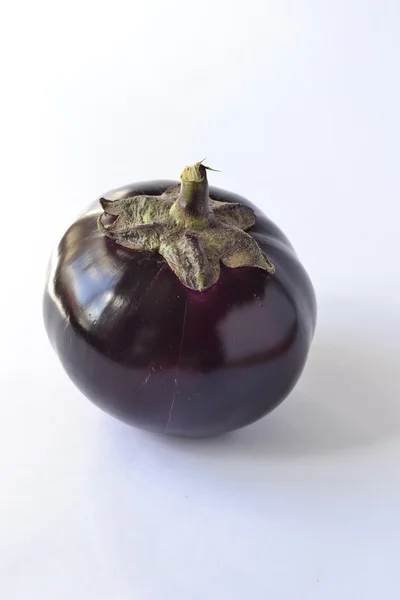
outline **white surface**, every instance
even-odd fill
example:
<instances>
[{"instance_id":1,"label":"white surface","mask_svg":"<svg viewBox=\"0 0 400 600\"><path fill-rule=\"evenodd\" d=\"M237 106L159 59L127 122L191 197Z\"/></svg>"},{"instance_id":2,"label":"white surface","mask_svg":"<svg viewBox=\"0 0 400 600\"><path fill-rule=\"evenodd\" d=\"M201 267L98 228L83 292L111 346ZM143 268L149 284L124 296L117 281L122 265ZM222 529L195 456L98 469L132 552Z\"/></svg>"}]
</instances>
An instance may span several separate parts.
<instances>
[{"instance_id":1,"label":"white surface","mask_svg":"<svg viewBox=\"0 0 400 600\"><path fill-rule=\"evenodd\" d=\"M353 599L399 598L400 541L400 344L399 191L400 88L398 79L400 4L395 0L284 1L122 2L41 2L3 5L1 123L2 207L1 221L0 514L0 597L9 600L132 600ZM241 192L260 204L289 235L315 283L319 302L319 326L307 369L291 397L268 418L228 438L193 443L161 438L128 428L101 413L77 391L62 370L44 334L41 317L41 295L48 256L58 237L78 212L103 191L136 180L178 176L183 166L203 157L223 173L211 175L212 183Z\"/></svg>"}]
</instances>

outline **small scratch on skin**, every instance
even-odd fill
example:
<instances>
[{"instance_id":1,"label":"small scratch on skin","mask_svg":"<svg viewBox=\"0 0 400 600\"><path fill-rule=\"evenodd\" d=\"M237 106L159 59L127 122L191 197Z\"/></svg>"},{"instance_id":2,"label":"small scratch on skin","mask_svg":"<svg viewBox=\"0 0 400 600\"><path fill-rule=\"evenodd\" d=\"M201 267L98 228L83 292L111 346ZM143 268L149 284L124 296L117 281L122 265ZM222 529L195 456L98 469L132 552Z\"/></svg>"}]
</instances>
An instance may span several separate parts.
<instances>
[{"instance_id":1,"label":"small scratch on skin","mask_svg":"<svg viewBox=\"0 0 400 600\"><path fill-rule=\"evenodd\" d=\"M146 291L145 296L146 297L148 293L149 293L158 277L162 271L165 267L166 266L165 263L163 263L160 268L157 272Z\"/></svg>"},{"instance_id":2,"label":"small scratch on skin","mask_svg":"<svg viewBox=\"0 0 400 600\"><path fill-rule=\"evenodd\" d=\"M165 428L165 432L167 432L169 428L171 420L175 402L178 389L178 375L182 349L183 345L185 327L186 321L188 302L187 295L186 297L185 308L182 327L182 331L179 350L177 362L175 371L174 384L174 388L173 395L168 415L167 423Z\"/></svg>"},{"instance_id":3,"label":"small scratch on skin","mask_svg":"<svg viewBox=\"0 0 400 600\"><path fill-rule=\"evenodd\" d=\"M70 315L66 315L65 318L65 322L63 328L64 335L70 325L71 323L71 319Z\"/></svg>"},{"instance_id":4,"label":"small scratch on skin","mask_svg":"<svg viewBox=\"0 0 400 600\"><path fill-rule=\"evenodd\" d=\"M151 373L149 373L146 377L143 383L142 382L142 386L146 385L148 382L151 376Z\"/></svg>"},{"instance_id":5,"label":"small scratch on skin","mask_svg":"<svg viewBox=\"0 0 400 600\"><path fill-rule=\"evenodd\" d=\"M138 310L143 302L146 298L151 290L154 284L158 277L165 267L166 265L167 264L163 263L152 280L144 294L136 308L136 310Z\"/></svg>"}]
</instances>

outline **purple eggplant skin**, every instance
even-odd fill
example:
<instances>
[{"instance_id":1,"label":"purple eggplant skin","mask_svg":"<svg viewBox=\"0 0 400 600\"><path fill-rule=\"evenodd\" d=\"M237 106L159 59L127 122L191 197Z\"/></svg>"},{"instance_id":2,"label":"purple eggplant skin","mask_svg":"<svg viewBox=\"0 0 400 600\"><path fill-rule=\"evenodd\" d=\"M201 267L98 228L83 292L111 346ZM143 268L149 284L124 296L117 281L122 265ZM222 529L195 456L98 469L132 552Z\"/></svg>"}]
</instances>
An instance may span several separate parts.
<instances>
[{"instance_id":1,"label":"purple eggplant skin","mask_svg":"<svg viewBox=\"0 0 400 600\"><path fill-rule=\"evenodd\" d=\"M235 194L210 185L210 198L227 202L238 202L254 209L257 223L248 231L275 266L274 275L253 267L229 268L221 265L221 274L217 283L203 292L192 291L183 285L159 254L131 251L108 239L98 230L97 219L102 210L98 200L72 224L62 238L51 260L44 297L44 320L48 336L66 372L79 389L97 406L125 423L151 431L190 437L214 436L243 427L263 417L283 401L292 390L304 368L316 325L316 298L311 282L286 236L249 201ZM133 184L108 193L104 197L111 200L142 194L156 195L175 185L176 181L160 180Z\"/></svg>"}]
</instances>

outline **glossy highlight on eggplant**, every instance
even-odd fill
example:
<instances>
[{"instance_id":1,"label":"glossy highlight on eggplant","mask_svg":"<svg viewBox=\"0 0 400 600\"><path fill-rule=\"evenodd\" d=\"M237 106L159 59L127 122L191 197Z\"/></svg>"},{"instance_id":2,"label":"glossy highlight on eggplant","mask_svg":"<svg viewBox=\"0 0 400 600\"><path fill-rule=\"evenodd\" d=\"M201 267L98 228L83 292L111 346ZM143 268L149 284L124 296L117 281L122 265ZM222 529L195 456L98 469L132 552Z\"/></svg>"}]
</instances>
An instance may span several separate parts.
<instances>
[{"instance_id":1,"label":"glossy highlight on eggplant","mask_svg":"<svg viewBox=\"0 0 400 600\"><path fill-rule=\"evenodd\" d=\"M203 291L195 291L184 285L159 254L129 250L101 233L96 223L103 210L98 200L68 228L51 258L44 298L44 321L49 338L66 372L79 389L97 406L128 424L156 432L192 437L213 436L248 425L270 412L290 393L304 368L316 324L316 302L312 284L285 235L249 201L238 195L210 186L209 193L212 200L238 203L253 209L256 217L255 223L248 232L275 267L275 273L253 267L230 268L222 264L218 281ZM139 194L158 195L177 185L177 181L153 181L133 184L108 193L103 198L111 201Z\"/></svg>"}]
</instances>

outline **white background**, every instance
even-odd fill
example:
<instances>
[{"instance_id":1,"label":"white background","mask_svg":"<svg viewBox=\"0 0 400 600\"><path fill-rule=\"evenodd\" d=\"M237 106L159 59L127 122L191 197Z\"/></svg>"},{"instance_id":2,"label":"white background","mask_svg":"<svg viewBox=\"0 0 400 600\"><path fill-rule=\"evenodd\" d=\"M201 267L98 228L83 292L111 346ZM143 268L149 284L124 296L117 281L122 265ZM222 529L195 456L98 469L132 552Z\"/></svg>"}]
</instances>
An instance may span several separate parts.
<instances>
[{"instance_id":1,"label":"white background","mask_svg":"<svg viewBox=\"0 0 400 600\"><path fill-rule=\"evenodd\" d=\"M400 312L399 308L400 158L400 5L397 0L295 0L52 2L4 2L0 22L1 90L0 384L0 596L6 600L226 600L391 599L400 596ZM177 178L183 166L204 157L223 172L211 176L212 183L242 193L258 204L288 233L315 284L319 305L318 331L304 376L287 401L265 420L223 439L190 442L159 437L124 426L93 407L70 383L45 337L41 314L41 297L48 255L71 220L103 191L140 179Z\"/></svg>"}]
</instances>

